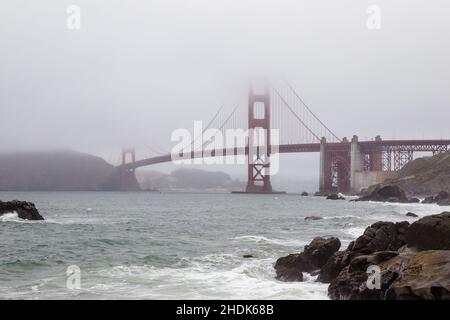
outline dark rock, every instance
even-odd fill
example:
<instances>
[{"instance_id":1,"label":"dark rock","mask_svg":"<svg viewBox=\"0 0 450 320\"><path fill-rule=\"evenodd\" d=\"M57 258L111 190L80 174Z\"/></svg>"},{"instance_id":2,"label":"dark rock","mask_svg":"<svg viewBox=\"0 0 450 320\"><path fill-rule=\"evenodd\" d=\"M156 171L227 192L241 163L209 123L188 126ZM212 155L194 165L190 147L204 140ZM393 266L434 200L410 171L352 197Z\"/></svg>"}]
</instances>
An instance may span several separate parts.
<instances>
[{"instance_id":1,"label":"dark rock","mask_svg":"<svg viewBox=\"0 0 450 320\"><path fill-rule=\"evenodd\" d=\"M375 223L366 229L363 235L357 238L351 250L365 254L367 254L379 251L396 251L402 246L406 244L405 239L405 234L408 228L409 223L405 221L397 223L387 222L379 222Z\"/></svg>"},{"instance_id":2,"label":"dark rock","mask_svg":"<svg viewBox=\"0 0 450 320\"><path fill-rule=\"evenodd\" d=\"M302 269L305 269L306 264L301 254L292 254L278 259L275 264L276 275L276 279L283 281L291 282L296 281L303 281L303 276Z\"/></svg>"},{"instance_id":3,"label":"dark rock","mask_svg":"<svg viewBox=\"0 0 450 320\"><path fill-rule=\"evenodd\" d=\"M369 267L373 265L378 265L383 262L398 256L398 252L384 251L368 255L358 256L352 259L349 265L344 268L339 274L330 284L328 291L330 298L337 300L347 299L356 300L378 300L383 298L385 292L393 281L398 278L399 273L388 270L381 270L380 288L368 288L367 284Z\"/></svg>"},{"instance_id":4,"label":"dark rock","mask_svg":"<svg viewBox=\"0 0 450 320\"><path fill-rule=\"evenodd\" d=\"M242 258L254 258L254 256L250 254L246 254L242 256L244 257Z\"/></svg>"},{"instance_id":5,"label":"dark rock","mask_svg":"<svg viewBox=\"0 0 450 320\"><path fill-rule=\"evenodd\" d=\"M301 196L309 196L308 192L303 192L302 191Z\"/></svg>"},{"instance_id":6,"label":"dark rock","mask_svg":"<svg viewBox=\"0 0 450 320\"><path fill-rule=\"evenodd\" d=\"M305 220L320 220L324 218L317 216L316 216L308 216L303 219Z\"/></svg>"},{"instance_id":7,"label":"dark rock","mask_svg":"<svg viewBox=\"0 0 450 320\"><path fill-rule=\"evenodd\" d=\"M409 211L406 215L406 216L411 217L418 217L418 215L414 213L410 212Z\"/></svg>"},{"instance_id":8,"label":"dark rock","mask_svg":"<svg viewBox=\"0 0 450 320\"><path fill-rule=\"evenodd\" d=\"M414 222L408 229L406 236L406 242L409 247L415 248L420 251L425 250L450 250L450 212L442 212L444 213L424 217Z\"/></svg>"},{"instance_id":9,"label":"dark rock","mask_svg":"<svg viewBox=\"0 0 450 320\"><path fill-rule=\"evenodd\" d=\"M329 195L327 193L317 192L316 193L315 191L314 196L321 197L326 197Z\"/></svg>"},{"instance_id":10,"label":"dark rock","mask_svg":"<svg viewBox=\"0 0 450 320\"><path fill-rule=\"evenodd\" d=\"M414 197L409 199L409 203L420 203L420 199Z\"/></svg>"},{"instance_id":11,"label":"dark rock","mask_svg":"<svg viewBox=\"0 0 450 320\"><path fill-rule=\"evenodd\" d=\"M450 193L446 191L441 191L435 197L431 196L428 197L423 200L422 203L427 204L435 203L442 206L450 206Z\"/></svg>"},{"instance_id":12,"label":"dark rock","mask_svg":"<svg viewBox=\"0 0 450 320\"><path fill-rule=\"evenodd\" d=\"M33 203L24 201L12 200L14 201L4 202L0 201L0 216L7 213L11 213L16 212L19 218L27 220L43 220L45 219L41 216Z\"/></svg>"},{"instance_id":13,"label":"dark rock","mask_svg":"<svg viewBox=\"0 0 450 320\"><path fill-rule=\"evenodd\" d=\"M378 187L369 194L363 196L353 201L367 201L388 202L409 203L419 200L415 198L415 200L408 199L404 191L397 186L386 186L382 187Z\"/></svg>"},{"instance_id":14,"label":"dark rock","mask_svg":"<svg viewBox=\"0 0 450 320\"><path fill-rule=\"evenodd\" d=\"M327 200L345 200L345 198L341 196L340 196L337 194L332 194L326 197Z\"/></svg>"},{"instance_id":15,"label":"dark rock","mask_svg":"<svg viewBox=\"0 0 450 320\"><path fill-rule=\"evenodd\" d=\"M341 243L339 239L334 237L327 238L316 237L309 245L305 246L304 251L305 256L307 257L309 262L312 266L312 270L318 269L322 267L332 255L340 249Z\"/></svg>"},{"instance_id":16,"label":"dark rock","mask_svg":"<svg viewBox=\"0 0 450 320\"><path fill-rule=\"evenodd\" d=\"M347 266L354 257L358 255L357 253L347 250L344 251L339 251L334 253L327 261L325 265L321 269L317 281L324 283L329 283L338 276L341 271Z\"/></svg>"},{"instance_id":17,"label":"dark rock","mask_svg":"<svg viewBox=\"0 0 450 320\"><path fill-rule=\"evenodd\" d=\"M303 252L298 254L292 254L278 259L275 264L276 276L277 279L285 281L302 281L303 277L302 272L311 272L320 269L334 253L338 251L341 244L339 239L335 238L328 238L328 239L317 237L308 245L306 245Z\"/></svg>"},{"instance_id":18,"label":"dark rock","mask_svg":"<svg viewBox=\"0 0 450 320\"><path fill-rule=\"evenodd\" d=\"M450 193L445 191L441 191L434 199L434 200L438 205L445 206L450 205Z\"/></svg>"}]
</instances>

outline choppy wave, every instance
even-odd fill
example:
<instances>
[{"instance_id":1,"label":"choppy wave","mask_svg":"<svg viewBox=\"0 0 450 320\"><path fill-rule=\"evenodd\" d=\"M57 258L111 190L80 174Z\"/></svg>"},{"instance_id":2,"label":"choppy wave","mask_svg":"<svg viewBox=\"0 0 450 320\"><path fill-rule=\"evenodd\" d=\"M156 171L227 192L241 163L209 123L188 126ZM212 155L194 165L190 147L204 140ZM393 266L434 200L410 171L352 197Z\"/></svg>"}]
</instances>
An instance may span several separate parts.
<instances>
[{"instance_id":1,"label":"choppy wave","mask_svg":"<svg viewBox=\"0 0 450 320\"><path fill-rule=\"evenodd\" d=\"M0 231L2 254L0 258L0 298L41 299L109 299L176 299L327 299L327 285L315 282L316 277L304 273L304 282L287 283L276 280L273 265L277 258L289 253L298 252L317 235L340 237L342 247L362 234L366 227L377 221L397 221L418 219L404 216L410 211L422 216L439 213L449 208L435 205L328 201L319 197L298 197L278 195L275 203L271 197L256 197L240 195L237 202L235 195L169 194L60 193L29 193L16 195L9 194L2 197L28 198L36 203L46 220L42 221L30 221L19 219L15 213L0 216ZM82 288L78 291L68 291L66 287L66 267L73 264L79 265L82 272ZM316 221L304 221L304 216L319 215L324 219ZM252 254L255 258L245 259L242 254ZM88 205L96 210L89 212L83 209ZM36 225L26 225L22 223L40 223Z\"/></svg>"},{"instance_id":2,"label":"choppy wave","mask_svg":"<svg viewBox=\"0 0 450 320\"><path fill-rule=\"evenodd\" d=\"M275 244L275 245L284 246L295 246L293 247L303 246L308 243L304 242L306 241L302 241L291 239L273 239L262 236L252 235L246 235L244 236L240 236L232 238L232 240L245 241L260 243Z\"/></svg>"},{"instance_id":3,"label":"choppy wave","mask_svg":"<svg viewBox=\"0 0 450 320\"><path fill-rule=\"evenodd\" d=\"M134 288L130 294L129 298L197 299L327 299L327 285L315 282L315 278L306 276L306 281L299 283L286 283L275 280L275 274L273 270L273 259L250 259L243 261L239 257L230 255L209 255L201 258L195 258L189 266L182 268L172 267L158 268L151 266L118 266L100 271L99 274L108 279L112 283L101 285L94 285L88 289L98 294L106 290L114 295L114 291L120 292L124 282ZM222 263L224 259L235 261L236 266L229 268L224 268Z\"/></svg>"}]
</instances>

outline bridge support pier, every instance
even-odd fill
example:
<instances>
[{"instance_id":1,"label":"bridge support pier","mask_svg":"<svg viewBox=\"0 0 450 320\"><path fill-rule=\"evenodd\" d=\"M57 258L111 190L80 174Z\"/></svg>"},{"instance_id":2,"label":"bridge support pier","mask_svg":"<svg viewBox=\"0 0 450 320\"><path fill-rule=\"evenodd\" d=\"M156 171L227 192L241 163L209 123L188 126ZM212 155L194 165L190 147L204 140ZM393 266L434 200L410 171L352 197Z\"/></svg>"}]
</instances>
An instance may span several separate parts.
<instances>
[{"instance_id":1,"label":"bridge support pier","mask_svg":"<svg viewBox=\"0 0 450 320\"><path fill-rule=\"evenodd\" d=\"M327 177L326 168L326 138L322 137L320 144L320 163L319 184L319 193L323 194L327 192L326 183L326 175Z\"/></svg>"},{"instance_id":2,"label":"bridge support pier","mask_svg":"<svg viewBox=\"0 0 450 320\"><path fill-rule=\"evenodd\" d=\"M246 190L247 193L272 193L272 188L270 180L270 157L271 153L270 140L270 97L269 88L266 86L264 94L255 94L253 88L249 87L248 104L248 180ZM255 110L257 103L262 107Z\"/></svg>"},{"instance_id":3,"label":"bridge support pier","mask_svg":"<svg viewBox=\"0 0 450 320\"><path fill-rule=\"evenodd\" d=\"M141 190L135 174L135 168L126 168L127 160L129 155L131 158L131 163L135 162L135 149L122 149L122 164L120 168L120 191L137 191Z\"/></svg>"},{"instance_id":4,"label":"bridge support pier","mask_svg":"<svg viewBox=\"0 0 450 320\"><path fill-rule=\"evenodd\" d=\"M350 156L350 191L354 193L355 192L359 192L359 190L357 190L356 176L357 172L359 172L363 171L363 157L361 153L357 135L354 135L351 141Z\"/></svg>"}]
</instances>

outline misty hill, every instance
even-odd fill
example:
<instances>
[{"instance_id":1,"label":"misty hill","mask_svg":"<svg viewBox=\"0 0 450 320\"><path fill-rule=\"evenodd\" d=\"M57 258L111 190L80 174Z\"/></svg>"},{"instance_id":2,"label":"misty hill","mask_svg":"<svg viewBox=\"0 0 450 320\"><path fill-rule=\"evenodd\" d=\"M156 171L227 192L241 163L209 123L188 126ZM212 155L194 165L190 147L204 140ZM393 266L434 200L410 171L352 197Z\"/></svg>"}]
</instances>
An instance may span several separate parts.
<instances>
[{"instance_id":1,"label":"misty hill","mask_svg":"<svg viewBox=\"0 0 450 320\"><path fill-rule=\"evenodd\" d=\"M47 152L24 152L5 154L0 154L0 190L27 191L79 191L102 190L104 184L112 175L115 171L114 167L106 162L102 158L83 153L72 151L51 151Z\"/></svg>"},{"instance_id":2,"label":"misty hill","mask_svg":"<svg viewBox=\"0 0 450 320\"><path fill-rule=\"evenodd\" d=\"M384 184L390 184L399 186L405 191L411 194L420 195L434 195L443 190L450 191L450 152L448 152L430 157L426 157L415 159L404 166L400 172L400 178L386 181Z\"/></svg>"},{"instance_id":3,"label":"misty hill","mask_svg":"<svg viewBox=\"0 0 450 320\"><path fill-rule=\"evenodd\" d=\"M180 168L168 174L155 171L138 171L137 174L138 181L143 189L171 190L176 191L223 191L240 190L244 188L244 183L237 180L233 180L230 176L222 172L214 172L197 169L185 168Z\"/></svg>"}]
</instances>

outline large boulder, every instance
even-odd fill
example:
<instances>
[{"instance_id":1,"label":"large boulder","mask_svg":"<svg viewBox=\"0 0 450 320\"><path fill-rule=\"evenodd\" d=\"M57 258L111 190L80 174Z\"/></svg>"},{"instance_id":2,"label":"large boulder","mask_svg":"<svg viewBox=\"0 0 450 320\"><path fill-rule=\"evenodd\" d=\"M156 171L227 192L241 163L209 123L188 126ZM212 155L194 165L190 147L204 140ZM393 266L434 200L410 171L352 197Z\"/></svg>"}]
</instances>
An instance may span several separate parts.
<instances>
[{"instance_id":1,"label":"large boulder","mask_svg":"<svg viewBox=\"0 0 450 320\"><path fill-rule=\"evenodd\" d=\"M367 254L379 251L394 251L406 244L405 239L405 235L410 223L405 221L396 223L390 222L381 222L381 221L373 224L364 231L363 235L357 238L354 243L349 249L360 253Z\"/></svg>"},{"instance_id":2,"label":"large boulder","mask_svg":"<svg viewBox=\"0 0 450 320\"><path fill-rule=\"evenodd\" d=\"M290 282L299 281L303 281L303 270L309 269L304 259L302 254L291 254L284 257L279 258L276 262L274 267L276 272L276 279L283 281Z\"/></svg>"},{"instance_id":3,"label":"large boulder","mask_svg":"<svg viewBox=\"0 0 450 320\"><path fill-rule=\"evenodd\" d=\"M1 216L7 213L17 213L18 217L22 219L31 220L43 220L45 219L41 216L33 203L24 201L12 200L14 201L4 202L0 201L0 216Z\"/></svg>"},{"instance_id":4,"label":"large boulder","mask_svg":"<svg viewBox=\"0 0 450 320\"><path fill-rule=\"evenodd\" d=\"M393 186L390 185L386 186L379 186L369 193L353 201L366 201L389 202L393 202L404 203L417 202L417 199L408 199L405 192L397 186Z\"/></svg>"},{"instance_id":5,"label":"large boulder","mask_svg":"<svg viewBox=\"0 0 450 320\"><path fill-rule=\"evenodd\" d=\"M319 269L324 266L327 261L334 253L338 251L341 245L339 238L325 238L317 237L308 245L306 245L303 252L298 254L292 254L278 259L275 264L276 278L283 281L302 281L303 277L302 272L312 272Z\"/></svg>"},{"instance_id":6,"label":"large boulder","mask_svg":"<svg viewBox=\"0 0 450 320\"><path fill-rule=\"evenodd\" d=\"M406 233L406 241L407 245L420 251L423 250L450 250L450 212L442 212L444 213L424 217L411 224Z\"/></svg>"}]
</instances>

